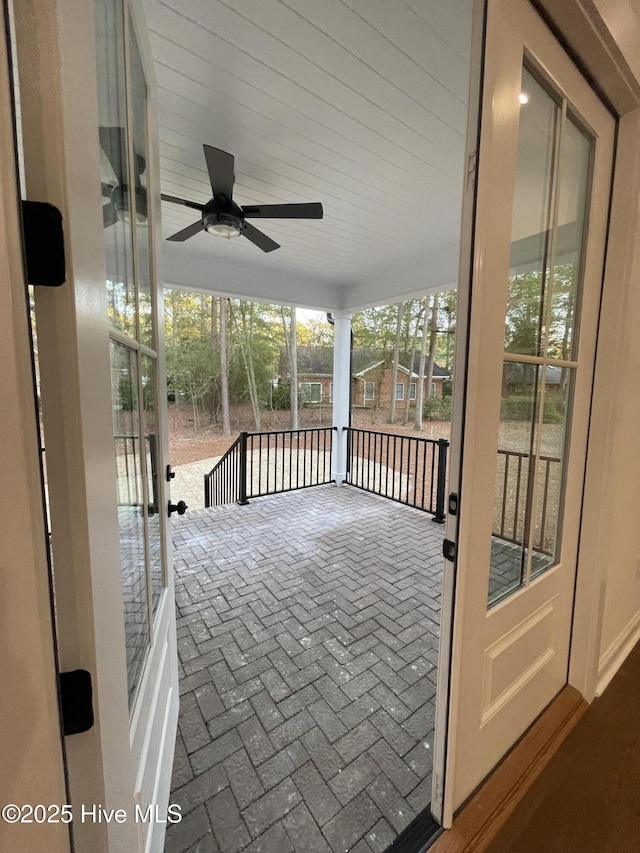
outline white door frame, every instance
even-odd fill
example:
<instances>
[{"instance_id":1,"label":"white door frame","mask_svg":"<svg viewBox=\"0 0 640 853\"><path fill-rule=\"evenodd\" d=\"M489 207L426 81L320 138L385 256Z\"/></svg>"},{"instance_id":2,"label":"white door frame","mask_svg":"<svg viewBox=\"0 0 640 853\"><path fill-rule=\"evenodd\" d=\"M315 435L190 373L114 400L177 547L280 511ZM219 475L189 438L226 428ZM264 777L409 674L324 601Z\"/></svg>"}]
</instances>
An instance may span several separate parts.
<instances>
[{"instance_id":1,"label":"white door frame","mask_svg":"<svg viewBox=\"0 0 640 853\"><path fill-rule=\"evenodd\" d=\"M97 128L93 5L79 1L27 0L16 7L16 27L27 198L52 203L63 212L67 280L61 288L39 290L36 297L42 396L47 455L53 554L59 630L58 643L62 670L85 669L91 673L94 693L95 723L90 731L67 738L71 804L103 804L106 809L120 808L134 798L129 736L124 627L122 620L110 620L107 614L122 613L123 601L118 571L119 556L110 400L103 390L109 387L109 358L106 314L104 304L104 272L98 139L68 133L68 128L85 126L88 119ZM137 849L136 830L132 823L97 823L74 821L74 840L79 850ZM40 94L48 88L50 95L45 101Z\"/></svg>"},{"instance_id":2,"label":"white door frame","mask_svg":"<svg viewBox=\"0 0 640 853\"><path fill-rule=\"evenodd\" d=\"M465 461L465 492L460 496L463 525L457 544L459 565L458 569L452 667L452 685L447 784L443 814L447 826L454 811L491 768L486 765L489 754L495 753L494 763L513 741L510 733L502 729L504 744L491 741L491 747L482 758L480 753L474 758L474 736L465 717L471 700L467 694L473 681L481 691L483 680L483 664L481 658L469 669L472 651L485 632L483 626L496 625L504 621L507 605L497 607L483 620L480 615L474 618L470 601L475 601L478 612L485 613L488 586L482 566L478 564L478 541L472 543L469 537L471 519L483 518L483 528L491 524L492 502L471 500L472 482L493 483L495 460L487 448L480 452L478 436L493 434L497 428L496 401L499 395L499 383L494 374L490 381L491 399L480 398L477 393L480 380L487 382L492 365L502 365L502 331L489 335L487 331L491 318L504 317L504 296L496 289L486 287L479 292L471 312L472 333L468 358L475 374L472 397L467 396L464 430L468 444L473 445L470 458ZM493 163L481 161L479 182L478 215L475 227L474 278L480 281L488 261L486 255L492 234L509 233L511 220L511 201L505 197L497 208L496 189L500 184L503 170L509 171L515 167L513 137L508 145L500 128L507 127L514 117L509 108L510 103L518 103L519 79L500 79L489 76L485 82L485 96L490 93L482 108L487 118L481 134L481 152L491 150L494 156ZM497 73L496 58L506 55L513 41L492 29L490 17L487 40L488 65ZM559 690L565 673L559 657L553 679L546 682L546 670L540 669L549 702L553 695L551 689L557 680ZM569 599L565 590L562 621L562 634L570 629L572 595ZM595 189L597 203L606 215L608 187L606 179ZM534 15L529 18L526 31L539 30L541 39L543 25ZM586 422L574 422L572 431L586 437ZM528 719L521 713L513 714L525 726L541 709ZM597 319L597 304L591 308L591 328ZM578 460L574 455L570 462L576 478ZM489 7L495 13L499 4L490 0ZM491 410L490 423L486 423L486 408ZM587 91L593 105L605 113ZM461 414L459 409L457 427L461 431ZM461 761L469 772L462 773ZM491 726L495 729L496 719L491 719ZM507 17L503 7L501 21ZM537 592L541 591L541 582L537 582ZM457 371L457 377L464 375L464 371ZM569 67L562 74L571 74ZM557 78L560 71L551 74ZM523 693L521 706L527 694Z\"/></svg>"},{"instance_id":3,"label":"white door frame","mask_svg":"<svg viewBox=\"0 0 640 853\"><path fill-rule=\"evenodd\" d=\"M640 209L637 201L640 184L640 150L637 143L640 133L640 57L636 49L640 40L640 23L628 0L596 1L587 8L578 0L535 0L545 17L619 115L614 179L598 353L596 366L589 450L587 459L581 545L575 603L569 681L590 701L606 684L640 634L638 624L631 625L618 640L611 655L602 649L603 616L610 568L631 558L614 533L614 498L619 491L615 439L625 438L616 429L616 410L628 360L625 339L619 335L629 308L638 300L634 294L640 270ZM452 797L453 779L450 773L446 781L445 826L449 825L454 809L462 805ZM459 643L464 642L464 627L459 620L455 625ZM449 738L450 758L455 747L453 733Z\"/></svg>"},{"instance_id":4,"label":"white door frame","mask_svg":"<svg viewBox=\"0 0 640 853\"><path fill-rule=\"evenodd\" d=\"M465 153L465 171L463 193L459 271L457 294L457 328L453 375L459 377L453 384L451 435L448 464L448 495L459 497L463 446L467 368L469 356L467 342L474 255L473 251L476 196L476 176L482 102L483 60L485 45L485 0L474 0L471 36L469 97ZM450 828L452 817L451 809L445 810L445 791L449 790L446 772L449 748L454 748L449 736L453 640L455 613L457 561L444 560L443 569L440 638L438 657L431 813L444 828ZM452 512L447 499L445 538L455 543L458 537L458 512Z\"/></svg>"},{"instance_id":5,"label":"white door frame","mask_svg":"<svg viewBox=\"0 0 640 853\"><path fill-rule=\"evenodd\" d=\"M59 709L42 483L26 289L23 267L16 157L7 46L8 34L4 28L0 46L0 194L0 397L4 401L0 424L0 461L4 483L0 528L0 563L2 578L2 612L0 616L0 635L5 683L0 699L0 751L3 766L0 794L0 804L65 804L66 798L62 736ZM69 828L64 823L24 824L0 820L0 849L18 851L38 849L59 853L70 851Z\"/></svg>"}]
</instances>

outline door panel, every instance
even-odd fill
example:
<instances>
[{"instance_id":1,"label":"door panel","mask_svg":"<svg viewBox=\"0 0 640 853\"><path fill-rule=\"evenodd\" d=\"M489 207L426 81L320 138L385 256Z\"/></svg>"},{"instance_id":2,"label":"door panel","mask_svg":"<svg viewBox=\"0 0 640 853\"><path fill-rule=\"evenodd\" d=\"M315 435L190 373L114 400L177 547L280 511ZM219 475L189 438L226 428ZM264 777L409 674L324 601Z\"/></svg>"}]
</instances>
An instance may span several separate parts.
<instances>
[{"instance_id":1,"label":"door panel","mask_svg":"<svg viewBox=\"0 0 640 853\"><path fill-rule=\"evenodd\" d=\"M478 165L472 293L469 320L468 363L463 434L464 444L458 541L450 742L445 821L486 775L567 681L581 504L613 151L614 121L527 1L492 0L488 3L482 116Z\"/></svg>"},{"instance_id":2,"label":"door panel","mask_svg":"<svg viewBox=\"0 0 640 853\"><path fill-rule=\"evenodd\" d=\"M128 812L125 823L73 822L74 841L79 850L162 851L178 708L175 621L166 512L168 490L162 474L167 456L161 290L155 277L159 199L156 147L150 101L153 97L152 68L138 1L26 0L17 5L17 41L28 197L54 203L63 213L68 280L61 288L38 294L36 313L39 335L44 423L49 469L56 607L60 628L60 653L63 669L85 668L93 675L95 724L89 732L67 738L70 793L74 812L84 803ZM136 821L135 805L148 817Z\"/></svg>"},{"instance_id":3,"label":"door panel","mask_svg":"<svg viewBox=\"0 0 640 853\"><path fill-rule=\"evenodd\" d=\"M64 752L58 702L53 608L50 593L50 568L47 557L47 539L35 393L35 377L31 358L27 290L23 271L13 114L11 100L9 36L6 19L0 43L0 200L0 393L3 404L0 420L0 463L5 484L0 519L0 563L2 578L0 629L4 682L0 700L2 775L0 783L0 803L4 804L63 804L66 799ZM0 849L8 851L46 850L50 853L68 853L70 845L69 827L63 823L11 823L7 819L0 821Z\"/></svg>"}]
</instances>

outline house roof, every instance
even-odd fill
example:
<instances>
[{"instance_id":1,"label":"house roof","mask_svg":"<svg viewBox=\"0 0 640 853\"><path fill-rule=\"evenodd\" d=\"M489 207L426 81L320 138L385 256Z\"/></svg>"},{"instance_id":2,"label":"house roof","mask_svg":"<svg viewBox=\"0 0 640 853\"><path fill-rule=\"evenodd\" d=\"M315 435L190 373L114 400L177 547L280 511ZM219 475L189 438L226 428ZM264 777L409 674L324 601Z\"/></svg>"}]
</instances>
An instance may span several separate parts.
<instances>
[{"instance_id":1,"label":"house roof","mask_svg":"<svg viewBox=\"0 0 640 853\"><path fill-rule=\"evenodd\" d=\"M333 347L297 346L298 374L305 376L331 376L333 372ZM382 350L373 348L353 348L352 374L359 377L384 363L385 357L391 355ZM448 378L451 373L434 363L433 378ZM415 352L413 362L412 377L417 377L419 373L420 352ZM281 354L282 373L287 373L286 351L282 347ZM407 374L411 373L408 368L400 363L397 368Z\"/></svg>"},{"instance_id":2,"label":"house roof","mask_svg":"<svg viewBox=\"0 0 640 853\"><path fill-rule=\"evenodd\" d=\"M450 371L444 369L434 362L433 373L434 378L448 378L450 375ZM415 376L419 375L420 363L420 359L421 355L420 352L416 351L413 358L412 371Z\"/></svg>"},{"instance_id":3,"label":"house roof","mask_svg":"<svg viewBox=\"0 0 640 853\"><path fill-rule=\"evenodd\" d=\"M397 369L416 378L419 376L420 356L420 352L415 352L411 371L400 362ZM383 364L386 359L382 358L374 362L367 365L362 369L358 371L354 371L355 375L362 377L365 374ZM433 372L433 378L450 378L450 372L442 368L436 363L434 363ZM393 359L390 359L390 363L393 364Z\"/></svg>"},{"instance_id":4,"label":"house roof","mask_svg":"<svg viewBox=\"0 0 640 853\"><path fill-rule=\"evenodd\" d=\"M297 346L298 373L304 375L328 376L333 374L333 347ZM353 372L356 373L376 359L380 359L383 354L381 350L369 348L357 348L353 348ZM283 347L281 354L281 361L284 373L286 369L286 352Z\"/></svg>"}]
</instances>

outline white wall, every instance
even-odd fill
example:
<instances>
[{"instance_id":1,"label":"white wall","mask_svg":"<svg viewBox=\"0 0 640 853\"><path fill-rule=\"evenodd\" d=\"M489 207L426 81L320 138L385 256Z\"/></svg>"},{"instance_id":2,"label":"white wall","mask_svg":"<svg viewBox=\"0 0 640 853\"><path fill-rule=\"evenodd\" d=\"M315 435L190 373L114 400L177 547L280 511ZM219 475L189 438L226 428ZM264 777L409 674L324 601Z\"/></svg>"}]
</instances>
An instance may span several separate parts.
<instances>
[{"instance_id":1,"label":"white wall","mask_svg":"<svg viewBox=\"0 0 640 853\"><path fill-rule=\"evenodd\" d=\"M636 640L640 638L640 338L638 331L640 323L640 212L638 187L640 183L640 170L637 166L628 201L628 216L635 226L635 241L623 263L626 274L606 280L602 311L602 345L599 352L600 370L600 392L606 396L605 381L610 384L608 417L610 427L604 440L608 443L608 458L604 472L603 495L606 501L602 547L600 547L603 596L596 691L600 692L606 685ZM640 125L637 115L627 144L637 146L637 135ZM594 407L594 417L601 418L602 408ZM596 420L595 429L601 425Z\"/></svg>"},{"instance_id":2,"label":"white wall","mask_svg":"<svg viewBox=\"0 0 640 853\"><path fill-rule=\"evenodd\" d=\"M611 464L607 467L605 488L610 500L607 516L608 526L608 544L601 551L605 560L604 608L602 612L597 691L602 690L640 635L640 338L638 332L640 325L640 167L638 162L637 143L640 122L636 113L628 113L622 106L621 145L634 148L625 155L627 186L622 190L627 196L621 200L627 208L627 228L636 235L624 261L623 273L617 281L607 280L603 302L603 331L606 336L599 353L601 373L607 373L614 386L611 402L612 444ZM636 100L640 89L640 3L636 0L594 0L598 29L606 32L615 60ZM619 323L611 322L616 308Z\"/></svg>"}]
</instances>

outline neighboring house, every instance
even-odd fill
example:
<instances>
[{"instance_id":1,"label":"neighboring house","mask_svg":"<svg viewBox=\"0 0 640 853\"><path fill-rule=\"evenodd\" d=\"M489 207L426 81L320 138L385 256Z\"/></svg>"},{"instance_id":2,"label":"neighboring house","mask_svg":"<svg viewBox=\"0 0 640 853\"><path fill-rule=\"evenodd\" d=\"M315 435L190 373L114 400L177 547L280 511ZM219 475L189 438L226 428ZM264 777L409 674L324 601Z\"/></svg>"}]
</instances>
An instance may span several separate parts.
<instances>
[{"instance_id":1,"label":"neighboring house","mask_svg":"<svg viewBox=\"0 0 640 853\"><path fill-rule=\"evenodd\" d=\"M531 393L532 384L537 384L537 373L535 366L517 362L506 363L503 369L503 387L505 392L512 395ZM552 365L547 365L545 370L547 390L559 391L563 380L563 368Z\"/></svg>"},{"instance_id":2,"label":"neighboring house","mask_svg":"<svg viewBox=\"0 0 640 853\"><path fill-rule=\"evenodd\" d=\"M383 408L389 406L392 398L394 363L392 353L386 353L382 359L369 365L352 376L352 405L373 408ZM396 407L403 408L407 403L416 405L419 376L420 353L415 353L411 369L399 362L395 386ZM449 372L434 363L431 393L427 387L427 376L423 377L423 400L430 396L441 396L443 392L443 381L451 378Z\"/></svg>"},{"instance_id":3,"label":"neighboring house","mask_svg":"<svg viewBox=\"0 0 640 853\"><path fill-rule=\"evenodd\" d=\"M298 381L301 398L306 404L321 405L330 405L333 401L333 348L329 347L297 346ZM352 354L352 371L360 370L367 365L380 360L384 354L381 350L366 348L354 348ZM279 381L289 382L289 367L286 352L283 348L280 355L279 372ZM362 396L362 382L358 381L355 372L352 376L352 405L360 405L359 400Z\"/></svg>"},{"instance_id":4,"label":"neighboring house","mask_svg":"<svg viewBox=\"0 0 640 853\"><path fill-rule=\"evenodd\" d=\"M353 348L353 366L351 389L352 407L384 408L390 404L393 379L393 353L361 348ZM300 392L305 403L316 405L333 403L333 349L318 347L298 347L298 379ZM420 354L416 351L411 369L399 363L395 392L397 406L402 409L407 402L415 404L419 374ZM427 388L427 376L423 380L423 398L443 395L443 382L451 378L450 373L434 363L431 395ZM284 351L280 361L280 381L289 381L288 366Z\"/></svg>"}]
</instances>

